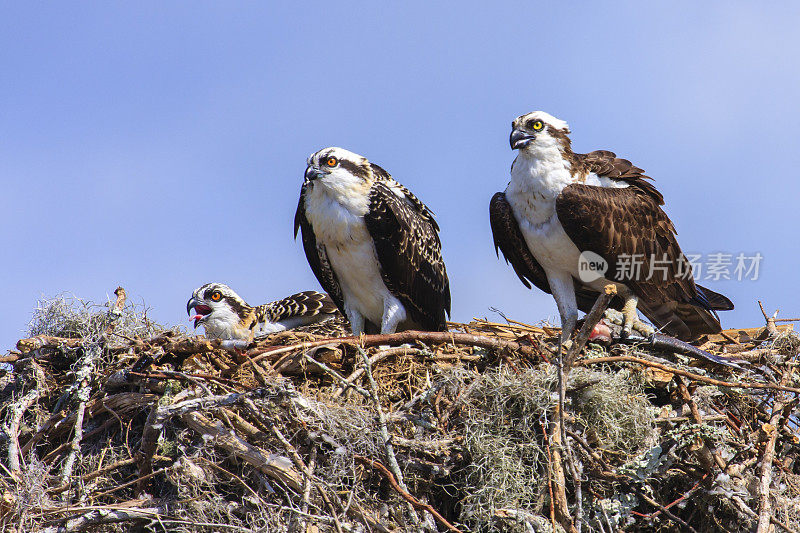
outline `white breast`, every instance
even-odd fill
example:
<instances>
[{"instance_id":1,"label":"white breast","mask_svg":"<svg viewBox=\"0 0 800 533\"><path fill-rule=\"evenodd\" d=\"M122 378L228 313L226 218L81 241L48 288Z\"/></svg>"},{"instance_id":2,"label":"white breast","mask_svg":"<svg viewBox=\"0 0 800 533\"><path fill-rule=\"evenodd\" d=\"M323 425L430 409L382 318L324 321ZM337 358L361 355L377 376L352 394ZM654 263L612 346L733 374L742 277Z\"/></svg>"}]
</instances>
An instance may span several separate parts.
<instances>
[{"instance_id":1,"label":"white breast","mask_svg":"<svg viewBox=\"0 0 800 533\"><path fill-rule=\"evenodd\" d=\"M569 163L559 156L558 158L533 159L518 157L512 166L511 181L506 190L506 196L518 222L522 233L531 252L549 275L554 273L567 274L578 280L579 257L581 252L566 233L558 218L556 211L556 199L565 187L575 182L570 172ZM595 174L589 174L583 182L588 185L619 187L616 181L605 178L600 178ZM597 283L601 288L606 279L601 279Z\"/></svg>"},{"instance_id":2,"label":"white breast","mask_svg":"<svg viewBox=\"0 0 800 533\"><path fill-rule=\"evenodd\" d=\"M248 337L249 333L246 329L238 328L239 317L227 309L217 310L202 323L207 337L221 339L243 339Z\"/></svg>"},{"instance_id":3,"label":"white breast","mask_svg":"<svg viewBox=\"0 0 800 533\"><path fill-rule=\"evenodd\" d=\"M374 324L381 324L384 310L384 302L393 298L381 276L379 264L373 242L369 239L361 242L352 242L344 246L333 247L327 246L328 256L342 286L345 306L353 308Z\"/></svg>"},{"instance_id":4,"label":"white breast","mask_svg":"<svg viewBox=\"0 0 800 533\"><path fill-rule=\"evenodd\" d=\"M342 287L345 306L356 310L367 319L376 324L381 324L384 308L384 300L393 298L382 279L376 251L363 219L368 205L366 198L348 196L344 204L327 189L316 184L306 197L306 215L312 226L317 242L325 246L328 257Z\"/></svg>"},{"instance_id":5,"label":"white breast","mask_svg":"<svg viewBox=\"0 0 800 533\"><path fill-rule=\"evenodd\" d=\"M520 154L514 161L511 171L511 181L506 190L506 196L518 220L526 220L535 226L549 224L555 215L555 205L556 199L563 189L574 181L570 172L569 165L558 153L557 157L542 159L531 159Z\"/></svg>"}]
</instances>

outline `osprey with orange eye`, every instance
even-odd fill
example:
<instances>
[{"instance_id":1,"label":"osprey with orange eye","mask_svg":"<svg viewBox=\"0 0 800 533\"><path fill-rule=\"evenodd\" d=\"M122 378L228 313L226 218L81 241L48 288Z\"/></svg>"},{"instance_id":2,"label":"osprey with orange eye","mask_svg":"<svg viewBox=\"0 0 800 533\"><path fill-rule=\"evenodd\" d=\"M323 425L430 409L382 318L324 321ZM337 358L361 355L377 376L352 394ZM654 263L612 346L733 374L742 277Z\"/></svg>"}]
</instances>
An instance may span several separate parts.
<instances>
[{"instance_id":1,"label":"osprey with orange eye","mask_svg":"<svg viewBox=\"0 0 800 533\"><path fill-rule=\"evenodd\" d=\"M332 168L337 166L339 162L337 158L333 156L331 156L326 159L325 164L327 167L331 167Z\"/></svg>"},{"instance_id":2,"label":"osprey with orange eye","mask_svg":"<svg viewBox=\"0 0 800 533\"><path fill-rule=\"evenodd\" d=\"M222 293L218 290L214 290L210 295L209 297L212 301L217 302L219 302L222 298Z\"/></svg>"}]
</instances>

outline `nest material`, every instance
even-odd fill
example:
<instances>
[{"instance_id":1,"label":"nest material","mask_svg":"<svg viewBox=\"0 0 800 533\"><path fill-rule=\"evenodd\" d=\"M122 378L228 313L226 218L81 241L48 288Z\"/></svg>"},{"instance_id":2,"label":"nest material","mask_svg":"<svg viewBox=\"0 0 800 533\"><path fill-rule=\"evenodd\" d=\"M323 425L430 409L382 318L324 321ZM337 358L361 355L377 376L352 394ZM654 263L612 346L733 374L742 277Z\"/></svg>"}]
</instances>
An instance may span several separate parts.
<instances>
[{"instance_id":1,"label":"nest material","mask_svg":"<svg viewBox=\"0 0 800 533\"><path fill-rule=\"evenodd\" d=\"M483 320L451 326L451 333L333 339L308 331L282 332L241 350L151 323L142 308L123 302L102 306L61 297L39 303L27 338L4 357L2 451L0 518L4 531L305 531L547 531L576 529L606 531L751 531L761 521L791 532L800 529L800 449L797 414L799 338L785 326L774 339L758 329L733 331L706 339L703 349L749 361L742 372L723 367L692 367L686 358L629 347L589 345L566 376L563 415L559 417L558 373L554 367L557 330L516 323L496 324Z\"/></svg>"}]
</instances>

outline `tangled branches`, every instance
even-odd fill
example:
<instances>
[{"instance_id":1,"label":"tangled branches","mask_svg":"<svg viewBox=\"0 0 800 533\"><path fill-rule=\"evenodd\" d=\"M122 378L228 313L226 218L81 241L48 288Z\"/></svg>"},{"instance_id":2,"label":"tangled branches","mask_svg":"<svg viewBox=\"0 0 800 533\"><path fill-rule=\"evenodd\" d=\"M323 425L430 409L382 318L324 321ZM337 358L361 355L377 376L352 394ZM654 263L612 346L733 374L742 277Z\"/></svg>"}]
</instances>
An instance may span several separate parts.
<instances>
[{"instance_id":1,"label":"tangled branches","mask_svg":"<svg viewBox=\"0 0 800 533\"><path fill-rule=\"evenodd\" d=\"M405 332L389 336L326 338L304 331L280 332L244 349L158 327L124 299L124 290L107 309L77 301L41 302L29 337L3 358L9 366L1 384L4 401L1 522L6 531L126 531L134 523L160 531L461 531L650 530L669 527L690 531L796 530L800 517L800 448L796 410L799 389L797 367L800 340L785 326L726 332L701 346L717 354L735 352L747 368L692 366L684 355L649 352L646 347L587 345L580 336L557 368L557 330L510 322L453 324L447 333Z\"/></svg>"}]
</instances>

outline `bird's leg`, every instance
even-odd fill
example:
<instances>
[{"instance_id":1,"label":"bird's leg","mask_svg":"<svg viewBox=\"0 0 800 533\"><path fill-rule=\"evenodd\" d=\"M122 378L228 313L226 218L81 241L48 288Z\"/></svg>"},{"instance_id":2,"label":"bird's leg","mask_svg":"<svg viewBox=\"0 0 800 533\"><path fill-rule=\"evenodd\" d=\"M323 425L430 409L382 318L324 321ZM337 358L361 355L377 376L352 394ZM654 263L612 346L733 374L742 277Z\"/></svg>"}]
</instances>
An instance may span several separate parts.
<instances>
[{"instance_id":1,"label":"bird's leg","mask_svg":"<svg viewBox=\"0 0 800 533\"><path fill-rule=\"evenodd\" d=\"M352 334L355 336L360 336L364 331L364 324L365 320L362 314L356 310L349 307L350 306L345 305L345 313L351 325Z\"/></svg>"},{"instance_id":2,"label":"bird's leg","mask_svg":"<svg viewBox=\"0 0 800 533\"><path fill-rule=\"evenodd\" d=\"M609 307L604 313L606 323L613 324L622 327L625 322L625 317L621 311ZM636 331L644 337L647 337L656 332L654 327L640 320L636 317L631 325L631 332Z\"/></svg>"},{"instance_id":3,"label":"bird's leg","mask_svg":"<svg viewBox=\"0 0 800 533\"><path fill-rule=\"evenodd\" d=\"M381 334L391 334L395 332L399 323L406 318L406 313L402 304L395 298L386 298L384 301L384 308L381 327Z\"/></svg>"},{"instance_id":4,"label":"bird's leg","mask_svg":"<svg viewBox=\"0 0 800 533\"><path fill-rule=\"evenodd\" d=\"M242 355L245 353L247 346L252 342L247 339L225 339L220 342L220 347L227 350L232 350Z\"/></svg>"},{"instance_id":5,"label":"bird's leg","mask_svg":"<svg viewBox=\"0 0 800 533\"><path fill-rule=\"evenodd\" d=\"M395 333L398 326L402 321L406 319L406 314L405 309L400 301L393 297L384 299L384 309L381 327L381 334L391 334ZM381 345L378 349L385 350L391 347L388 345Z\"/></svg>"},{"instance_id":6,"label":"bird's leg","mask_svg":"<svg viewBox=\"0 0 800 533\"><path fill-rule=\"evenodd\" d=\"M630 293L626 298L622 310L623 316L623 320L621 336L624 338L629 336L632 330L633 323L637 316L636 308L638 303L638 298Z\"/></svg>"},{"instance_id":7,"label":"bird's leg","mask_svg":"<svg viewBox=\"0 0 800 533\"><path fill-rule=\"evenodd\" d=\"M638 297L628 290L623 296L624 300L624 304L622 310L622 325L621 338L628 338L634 328L646 336L654 332L654 329L640 321L637 313Z\"/></svg>"},{"instance_id":8,"label":"bird's leg","mask_svg":"<svg viewBox=\"0 0 800 533\"><path fill-rule=\"evenodd\" d=\"M571 338L576 328L577 320L577 312L561 316L562 325L561 340L562 345L568 350L571 345Z\"/></svg>"},{"instance_id":9,"label":"bird's leg","mask_svg":"<svg viewBox=\"0 0 800 533\"><path fill-rule=\"evenodd\" d=\"M576 327L578 316L577 304L576 299L573 279L569 273L548 273L547 275L551 291L556 302L561 321L562 330L560 339L562 347L569 349L571 343L570 339Z\"/></svg>"}]
</instances>

